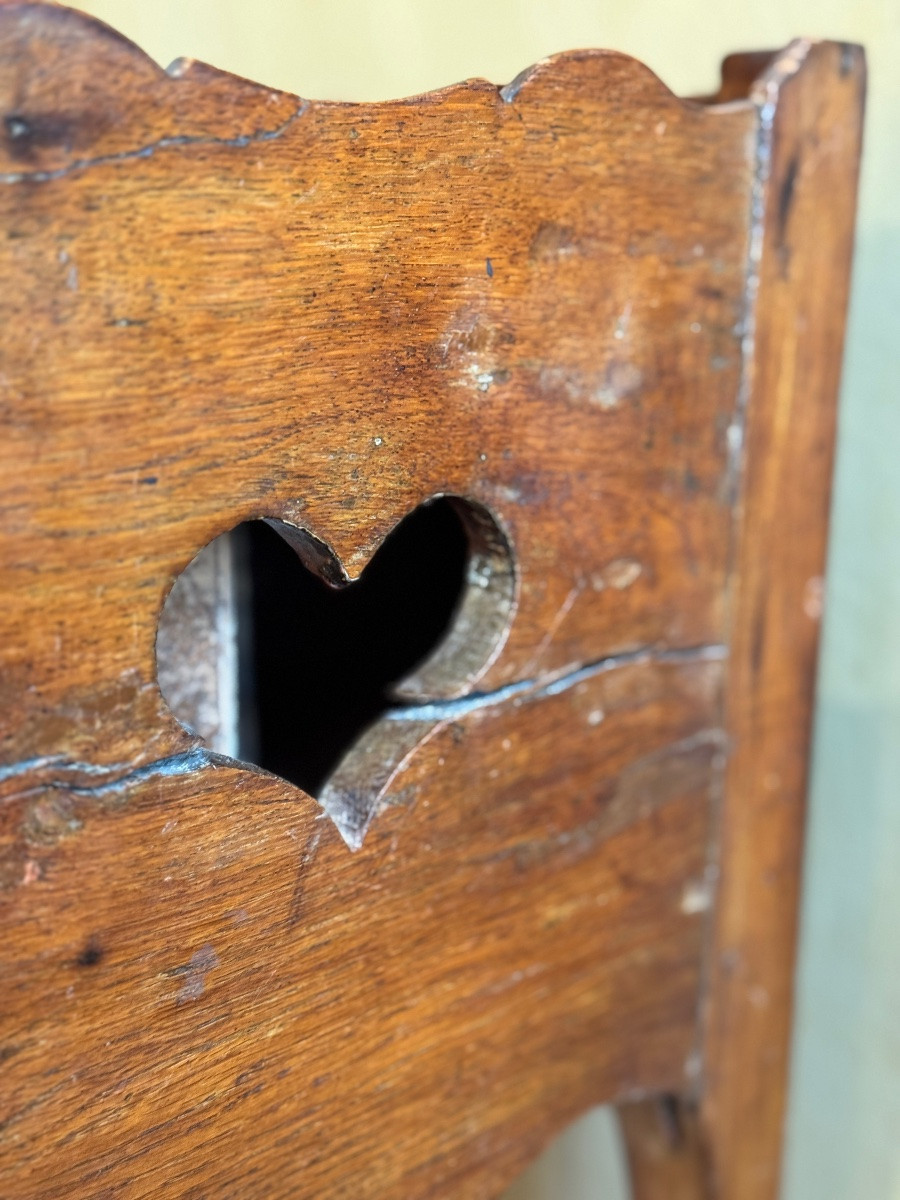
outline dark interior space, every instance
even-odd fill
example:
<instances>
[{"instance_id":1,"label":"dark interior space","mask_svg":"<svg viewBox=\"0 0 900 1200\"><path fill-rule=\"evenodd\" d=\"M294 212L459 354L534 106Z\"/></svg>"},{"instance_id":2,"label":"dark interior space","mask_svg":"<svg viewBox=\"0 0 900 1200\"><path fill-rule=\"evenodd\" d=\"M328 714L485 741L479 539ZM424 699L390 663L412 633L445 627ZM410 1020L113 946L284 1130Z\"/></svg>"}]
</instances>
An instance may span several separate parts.
<instances>
[{"instance_id":1,"label":"dark interior space","mask_svg":"<svg viewBox=\"0 0 900 1200\"><path fill-rule=\"evenodd\" d=\"M390 688L428 655L445 634L463 592L468 554L467 535L451 501L439 498L416 509L388 537L358 581L335 590L309 571L275 529L261 521L247 522L236 530L236 568L239 573L241 756L317 795L349 745L393 702Z\"/></svg>"}]
</instances>

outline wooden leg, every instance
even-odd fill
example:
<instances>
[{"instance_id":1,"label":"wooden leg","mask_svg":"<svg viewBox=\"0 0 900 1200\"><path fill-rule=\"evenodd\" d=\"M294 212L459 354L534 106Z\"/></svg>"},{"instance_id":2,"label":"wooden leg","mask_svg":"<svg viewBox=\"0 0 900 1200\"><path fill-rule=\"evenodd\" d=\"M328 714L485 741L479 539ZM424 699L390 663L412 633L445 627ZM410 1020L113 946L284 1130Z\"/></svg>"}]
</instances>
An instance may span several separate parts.
<instances>
[{"instance_id":1,"label":"wooden leg","mask_svg":"<svg viewBox=\"0 0 900 1200\"><path fill-rule=\"evenodd\" d=\"M632 1200L713 1200L707 1180L707 1162L695 1107L676 1097L666 1096L620 1106L618 1110L631 1180Z\"/></svg>"}]
</instances>

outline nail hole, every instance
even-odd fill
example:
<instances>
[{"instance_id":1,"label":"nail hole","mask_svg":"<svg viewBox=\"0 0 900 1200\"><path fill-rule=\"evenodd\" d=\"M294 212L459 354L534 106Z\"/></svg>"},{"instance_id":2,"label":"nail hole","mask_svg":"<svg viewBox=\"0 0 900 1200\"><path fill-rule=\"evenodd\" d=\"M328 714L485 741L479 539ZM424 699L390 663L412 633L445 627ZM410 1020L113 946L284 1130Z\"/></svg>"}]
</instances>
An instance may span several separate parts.
<instances>
[{"instance_id":1,"label":"nail hole","mask_svg":"<svg viewBox=\"0 0 900 1200\"><path fill-rule=\"evenodd\" d=\"M101 945L95 936L91 936L85 944L77 958L77 965L81 967L91 967L99 964L103 957L104 953Z\"/></svg>"}]
</instances>

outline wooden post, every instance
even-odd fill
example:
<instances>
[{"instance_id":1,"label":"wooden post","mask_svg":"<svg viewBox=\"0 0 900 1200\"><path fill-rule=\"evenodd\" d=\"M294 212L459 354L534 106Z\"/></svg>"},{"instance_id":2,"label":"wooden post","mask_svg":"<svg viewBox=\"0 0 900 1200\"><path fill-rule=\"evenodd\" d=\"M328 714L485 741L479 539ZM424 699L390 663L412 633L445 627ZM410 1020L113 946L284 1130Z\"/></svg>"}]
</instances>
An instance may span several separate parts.
<instances>
[{"instance_id":1,"label":"wooden post","mask_svg":"<svg viewBox=\"0 0 900 1200\"><path fill-rule=\"evenodd\" d=\"M760 113L759 174L751 285L756 294L747 335L749 345L746 420L735 436L743 440L744 458L732 598L732 627L726 722L732 741L721 820L720 869L706 1027L703 1114L716 1196L726 1200L769 1200L777 1195L786 1098L797 922L815 666L821 612L835 420L852 247L865 80L864 54L858 46L795 43L766 73L751 92Z\"/></svg>"}]
</instances>

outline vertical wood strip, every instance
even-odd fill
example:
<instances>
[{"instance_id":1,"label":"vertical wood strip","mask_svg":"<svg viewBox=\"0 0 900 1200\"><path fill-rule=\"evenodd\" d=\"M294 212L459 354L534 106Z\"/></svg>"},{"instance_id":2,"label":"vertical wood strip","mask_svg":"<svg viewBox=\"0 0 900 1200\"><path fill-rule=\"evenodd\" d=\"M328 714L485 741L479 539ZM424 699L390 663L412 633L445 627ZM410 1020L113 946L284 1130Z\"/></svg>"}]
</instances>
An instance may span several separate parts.
<instances>
[{"instance_id":1,"label":"vertical wood strip","mask_svg":"<svg viewBox=\"0 0 900 1200\"><path fill-rule=\"evenodd\" d=\"M203 739L209 749L233 757L239 757L238 648L238 597L235 590L234 535L217 538L200 552L176 581L161 616L157 640L157 661L161 690L173 712Z\"/></svg>"},{"instance_id":2,"label":"vertical wood strip","mask_svg":"<svg viewBox=\"0 0 900 1200\"><path fill-rule=\"evenodd\" d=\"M671 1097L659 1097L619 1106L617 1110L628 1163L632 1200L707 1200L706 1150L695 1106Z\"/></svg>"},{"instance_id":3,"label":"vertical wood strip","mask_svg":"<svg viewBox=\"0 0 900 1200\"><path fill-rule=\"evenodd\" d=\"M836 405L851 254L865 77L864 55L857 46L797 43L763 76L754 91L761 122L759 242L756 248L756 320L750 357L732 620L732 650L727 701L732 747L722 819L721 880L715 924L706 1029L703 1119L710 1142L715 1194L725 1200L766 1200L777 1195L788 1064L793 972L814 675L821 604Z\"/></svg>"}]
</instances>

